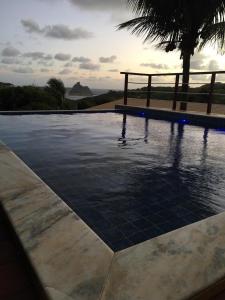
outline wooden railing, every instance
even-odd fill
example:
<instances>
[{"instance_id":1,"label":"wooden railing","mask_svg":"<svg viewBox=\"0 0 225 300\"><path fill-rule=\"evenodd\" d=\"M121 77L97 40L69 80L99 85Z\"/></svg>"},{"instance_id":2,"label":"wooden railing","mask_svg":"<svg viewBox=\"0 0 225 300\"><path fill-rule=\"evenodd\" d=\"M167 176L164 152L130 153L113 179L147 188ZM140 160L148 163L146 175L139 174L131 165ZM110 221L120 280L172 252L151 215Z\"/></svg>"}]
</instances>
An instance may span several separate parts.
<instances>
[{"instance_id":1,"label":"wooden railing","mask_svg":"<svg viewBox=\"0 0 225 300\"><path fill-rule=\"evenodd\" d=\"M158 82L155 84L162 84L166 85L170 84L174 85L174 94L172 104L172 110L176 110L177 106L178 96L180 94L186 95L187 99L187 96L193 94L197 94L202 95L207 93L194 93L189 92L189 84L187 83L182 83L183 86L184 84L188 85L187 90L187 92L183 93L184 92L179 92L180 80L180 79L183 74L184 73L167 73L151 74L145 73L123 72L119 73L125 75L124 90L124 105L127 105L128 101L129 85L129 83L135 84L139 84L147 86L146 95L147 93L146 102L146 107L150 107L152 91L152 86L153 78L156 77L161 77L166 76L175 77L174 83ZM190 72L190 75L211 75L211 78L209 92L206 94L208 95L207 108L207 114L210 114L212 112L213 96L216 95L224 95L222 94L215 94L214 91L214 87L216 82L216 78L217 74L225 74L225 71L215 71L211 72ZM148 81L146 83L129 81L129 76L143 76L147 77ZM197 84L206 84L206 82L202 82L200 83L194 83ZM157 91L160 92L162 91Z\"/></svg>"}]
</instances>

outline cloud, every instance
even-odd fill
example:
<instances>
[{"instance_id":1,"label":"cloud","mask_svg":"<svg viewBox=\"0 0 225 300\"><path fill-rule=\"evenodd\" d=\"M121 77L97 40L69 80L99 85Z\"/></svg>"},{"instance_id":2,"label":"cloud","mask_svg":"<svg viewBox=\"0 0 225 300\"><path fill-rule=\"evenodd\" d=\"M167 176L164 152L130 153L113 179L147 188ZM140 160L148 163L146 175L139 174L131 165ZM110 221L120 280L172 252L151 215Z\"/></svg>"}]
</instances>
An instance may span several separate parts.
<instances>
[{"instance_id":1,"label":"cloud","mask_svg":"<svg viewBox=\"0 0 225 300\"><path fill-rule=\"evenodd\" d=\"M112 69L108 70L108 72L119 72L119 70L117 69Z\"/></svg>"},{"instance_id":2,"label":"cloud","mask_svg":"<svg viewBox=\"0 0 225 300\"><path fill-rule=\"evenodd\" d=\"M40 27L38 23L33 20L29 19L25 20L21 20L21 23L25 29L28 33L43 33L43 31Z\"/></svg>"},{"instance_id":3,"label":"cloud","mask_svg":"<svg viewBox=\"0 0 225 300\"><path fill-rule=\"evenodd\" d=\"M43 73L48 73L50 70L46 68L42 68L39 70Z\"/></svg>"},{"instance_id":4,"label":"cloud","mask_svg":"<svg viewBox=\"0 0 225 300\"><path fill-rule=\"evenodd\" d=\"M65 68L72 67L73 65L73 63L71 62L69 62L64 65Z\"/></svg>"},{"instance_id":5,"label":"cloud","mask_svg":"<svg viewBox=\"0 0 225 300\"><path fill-rule=\"evenodd\" d=\"M58 53L55 55L55 59L61 61L66 61L70 60L71 56L70 54Z\"/></svg>"},{"instance_id":6,"label":"cloud","mask_svg":"<svg viewBox=\"0 0 225 300\"><path fill-rule=\"evenodd\" d=\"M140 66L145 67L149 67L153 69L169 69L169 68L166 64L162 64L148 63L143 63L141 64L140 65Z\"/></svg>"},{"instance_id":7,"label":"cloud","mask_svg":"<svg viewBox=\"0 0 225 300\"><path fill-rule=\"evenodd\" d=\"M100 57L99 60L100 63L112 63L116 60L117 56L114 55L110 57Z\"/></svg>"},{"instance_id":8,"label":"cloud","mask_svg":"<svg viewBox=\"0 0 225 300\"><path fill-rule=\"evenodd\" d=\"M83 56L80 57L74 57L72 60L73 62L86 63L90 62L92 60L86 57L81 57Z\"/></svg>"},{"instance_id":9,"label":"cloud","mask_svg":"<svg viewBox=\"0 0 225 300\"><path fill-rule=\"evenodd\" d=\"M63 75L71 74L72 72L72 70L68 69L63 69L63 70L58 73L58 74Z\"/></svg>"},{"instance_id":10,"label":"cloud","mask_svg":"<svg viewBox=\"0 0 225 300\"><path fill-rule=\"evenodd\" d=\"M79 28L71 29L65 25L54 25L52 26L47 26L45 30L45 36L48 37L59 39L69 40L88 39L94 36L93 35L92 33L85 30L86 29Z\"/></svg>"},{"instance_id":11,"label":"cloud","mask_svg":"<svg viewBox=\"0 0 225 300\"><path fill-rule=\"evenodd\" d=\"M124 1L125 0L112 0L114 1L106 0L70 0L70 2L76 6L86 10L109 10L109 11L113 9L119 10L123 7Z\"/></svg>"},{"instance_id":12,"label":"cloud","mask_svg":"<svg viewBox=\"0 0 225 300\"><path fill-rule=\"evenodd\" d=\"M31 61L27 62L22 61L12 57L6 57L2 59L1 62L2 64L9 65L16 65L27 66L32 65L32 62Z\"/></svg>"},{"instance_id":13,"label":"cloud","mask_svg":"<svg viewBox=\"0 0 225 300\"><path fill-rule=\"evenodd\" d=\"M92 11L96 11L97 13L102 12L108 12L110 16L110 22L111 22L117 25L132 18L132 14L130 10L127 9L127 1L125 0L68 0L77 8L79 8L83 10Z\"/></svg>"},{"instance_id":14,"label":"cloud","mask_svg":"<svg viewBox=\"0 0 225 300\"><path fill-rule=\"evenodd\" d=\"M49 55L46 55L42 58L45 60L49 60L53 59L52 55L48 54Z\"/></svg>"},{"instance_id":15,"label":"cloud","mask_svg":"<svg viewBox=\"0 0 225 300\"><path fill-rule=\"evenodd\" d=\"M110 17L111 22L117 25L122 23L132 18L133 17L131 11L126 10L124 9L123 11L123 7L125 8L125 6L122 7L121 5L122 10L114 11L111 15L111 19Z\"/></svg>"},{"instance_id":16,"label":"cloud","mask_svg":"<svg viewBox=\"0 0 225 300\"><path fill-rule=\"evenodd\" d=\"M10 42L0 42L0 46L8 47L12 45L11 44Z\"/></svg>"},{"instance_id":17,"label":"cloud","mask_svg":"<svg viewBox=\"0 0 225 300\"><path fill-rule=\"evenodd\" d=\"M45 60L41 60L37 62L38 64L44 66L45 67L49 67L54 65L55 64L51 61L52 62L49 62Z\"/></svg>"},{"instance_id":18,"label":"cloud","mask_svg":"<svg viewBox=\"0 0 225 300\"><path fill-rule=\"evenodd\" d=\"M206 62L205 64L206 57L205 55L200 53L196 53L191 59L191 69L194 70L201 70L206 68Z\"/></svg>"},{"instance_id":19,"label":"cloud","mask_svg":"<svg viewBox=\"0 0 225 300\"><path fill-rule=\"evenodd\" d=\"M2 50L2 56L9 57L15 57L19 55L20 53L21 52L17 49L11 46L9 47L7 47Z\"/></svg>"},{"instance_id":20,"label":"cloud","mask_svg":"<svg viewBox=\"0 0 225 300\"><path fill-rule=\"evenodd\" d=\"M24 46L24 43L21 41L17 41L17 44L21 46Z\"/></svg>"},{"instance_id":21,"label":"cloud","mask_svg":"<svg viewBox=\"0 0 225 300\"><path fill-rule=\"evenodd\" d=\"M216 60L212 60L209 62L208 69L208 70L213 71L219 70L219 65L217 61Z\"/></svg>"},{"instance_id":22,"label":"cloud","mask_svg":"<svg viewBox=\"0 0 225 300\"><path fill-rule=\"evenodd\" d=\"M28 53L24 53L23 56L24 57L28 58L32 58L34 60L42 59L43 60L51 60L52 58L52 56L50 55L46 55L45 53L41 52L26 52Z\"/></svg>"},{"instance_id":23,"label":"cloud","mask_svg":"<svg viewBox=\"0 0 225 300\"><path fill-rule=\"evenodd\" d=\"M96 64L88 63L83 63L79 65L79 68L82 69L87 70L96 71L100 69L100 65Z\"/></svg>"},{"instance_id":24,"label":"cloud","mask_svg":"<svg viewBox=\"0 0 225 300\"><path fill-rule=\"evenodd\" d=\"M17 59L10 57L5 57L7 58L3 58L1 61L2 64L10 65L13 64L20 64L20 60L19 62Z\"/></svg>"},{"instance_id":25,"label":"cloud","mask_svg":"<svg viewBox=\"0 0 225 300\"><path fill-rule=\"evenodd\" d=\"M40 27L38 23L30 19L26 20L21 20L21 22L25 30L29 33L33 33L41 35L45 37L51 37L49 38L68 40L88 39L92 37L93 37L93 33L90 32L80 27L72 29L65 25L61 24L52 25L48 25L42 28Z\"/></svg>"},{"instance_id":26,"label":"cloud","mask_svg":"<svg viewBox=\"0 0 225 300\"><path fill-rule=\"evenodd\" d=\"M225 74L217 74L216 79L217 82L224 82L225 80ZM208 82L211 80L210 78Z\"/></svg>"},{"instance_id":27,"label":"cloud","mask_svg":"<svg viewBox=\"0 0 225 300\"><path fill-rule=\"evenodd\" d=\"M20 68L13 69L13 72L18 73L28 74L29 73L33 73L33 69L28 67L27 68L23 67L25 68L21 67L18 67Z\"/></svg>"},{"instance_id":28,"label":"cloud","mask_svg":"<svg viewBox=\"0 0 225 300\"><path fill-rule=\"evenodd\" d=\"M210 79L209 75L192 75L190 76L191 82L192 82L196 83L194 82L200 83L198 82L205 83L210 83L211 77Z\"/></svg>"},{"instance_id":29,"label":"cloud","mask_svg":"<svg viewBox=\"0 0 225 300\"><path fill-rule=\"evenodd\" d=\"M202 71L206 70L210 71L214 71L220 69L218 62L218 61L211 59L213 60L208 61L206 56L205 55L200 53L196 53L192 59L191 60L191 69L193 70Z\"/></svg>"}]
</instances>

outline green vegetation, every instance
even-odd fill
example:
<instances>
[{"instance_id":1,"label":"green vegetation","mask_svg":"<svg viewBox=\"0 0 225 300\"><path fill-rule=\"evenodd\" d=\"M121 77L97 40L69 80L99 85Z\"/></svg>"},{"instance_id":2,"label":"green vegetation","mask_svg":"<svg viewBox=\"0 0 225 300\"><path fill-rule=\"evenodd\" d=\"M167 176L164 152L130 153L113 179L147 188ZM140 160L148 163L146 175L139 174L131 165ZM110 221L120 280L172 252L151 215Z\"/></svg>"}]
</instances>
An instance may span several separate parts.
<instances>
[{"instance_id":1,"label":"green vegetation","mask_svg":"<svg viewBox=\"0 0 225 300\"><path fill-rule=\"evenodd\" d=\"M183 78L182 91L185 92L188 90L190 65L190 60L196 49L201 50L205 45L210 44L217 45L222 51L225 40L225 0L168 0L127 0L134 14L135 18L119 25L119 29L129 29L133 34L145 36L145 40L159 41L157 46L164 49L167 52L175 50L179 50L181 54L181 59L183 59Z\"/></svg>"},{"instance_id":2,"label":"green vegetation","mask_svg":"<svg viewBox=\"0 0 225 300\"><path fill-rule=\"evenodd\" d=\"M60 100L44 89L32 86L17 87L12 86L0 88L0 109L3 110L39 110L58 109L60 104Z\"/></svg>"},{"instance_id":3,"label":"green vegetation","mask_svg":"<svg viewBox=\"0 0 225 300\"><path fill-rule=\"evenodd\" d=\"M52 78L48 80L46 90L50 93L57 98L61 98L61 107L63 107L63 104L66 91L63 81L59 79L53 78Z\"/></svg>"},{"instance_id":4,"label":"green vegetation","mask_svg":"<svg viewBox=\"0 0 225 300\"><path fill-rule=\"evenodd\" d=\"M63 98L65 93L65 89L64 85L62 81L54 78L51 78L48 82L46 87L42 88L33 86L24 86L22 87L18 86L14 86L9 83L0 83L0 110L55 110L63 108L62 98Z\"/></svg>"},{"instance_id":5,"label":"green vegetation","mask_svg":"<svg viewBox=\"0 0 225 300\"><path fill-rule=\"evenodd\" d=\"M25 86L21 87L17 86L7 83L0 83L0 110L19 110L17 111L26 110L57 110L62 109L67 110L86 109L98 105L122 98L123 94L122 92L118 92L110 91L106 94L93 97L88 97L78 101L68 100L70 99L64 99L65 92L65 88L63 82L57 79L53 78L48 81L48 85L45 87Z\"/></svg>"}]
</instances>

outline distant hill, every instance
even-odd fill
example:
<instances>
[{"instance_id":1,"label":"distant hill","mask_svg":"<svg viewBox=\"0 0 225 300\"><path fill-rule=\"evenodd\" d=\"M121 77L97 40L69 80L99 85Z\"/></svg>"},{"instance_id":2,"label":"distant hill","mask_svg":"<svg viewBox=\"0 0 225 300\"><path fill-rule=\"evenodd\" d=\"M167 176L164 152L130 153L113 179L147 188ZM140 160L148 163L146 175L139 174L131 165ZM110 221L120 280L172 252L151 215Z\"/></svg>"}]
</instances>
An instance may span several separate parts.
<instances>
[{"instance_id":1,"label":"distant hill","mask_svg":"<svg viewBox=\"0 0 225 300\"><path fill-rule=\"evenodd\" d=\"M87 96L92 96L93 94L89 87L87 86L83 86L79 83L81 82L77 82L69 92L69 95L72 96L84 96L89 97Z\"/></svg>"},{"instance_id":2,"label":"distant hill","mask_svg":"<svg viewBox=\"0 0 225 300\"><path fill-rule=\"evenodd\" d=\"M10 83L6 83L0 82L0 88L9 87L10 87L14 85Z\"/></svg>"},{"instance_id":3,"label":"distant hill","mask_svg":"<svg viewBox=\"0 0 225 300\"><path fill-rule=\"evenodd\" d=\"M189 90L190 93L187 100L191 102L196 102L207 103L207 102L209 95L210 88L210 84L206 84L196 87L190 87ZM173 100L174 96L174 86L161 86L154 86L154 83L152 87L151 97L155 99L164 100ZM216 82L214 88L213 103L221 104L225 104L225 84L220 82ZM141 99L146 98L147 86L136 89L130 90L128 92L128 97L131 98L139 98ZM182 95L178 95L178 101L182 99ZM178 92L182 92L182 88L180 85Z\"/></svg>"}]
</instances>

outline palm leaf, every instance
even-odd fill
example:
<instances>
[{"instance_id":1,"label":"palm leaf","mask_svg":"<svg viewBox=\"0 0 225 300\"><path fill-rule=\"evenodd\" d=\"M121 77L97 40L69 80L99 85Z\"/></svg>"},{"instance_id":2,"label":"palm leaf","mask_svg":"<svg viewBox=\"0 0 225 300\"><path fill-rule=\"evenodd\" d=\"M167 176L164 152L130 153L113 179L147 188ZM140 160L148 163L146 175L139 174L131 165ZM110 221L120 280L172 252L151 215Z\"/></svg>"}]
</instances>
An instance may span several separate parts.
<instances>
[{"instance_id":1,"label":"palm leaf","mask_svg":"<svg viewBox=\"0 0 225 300\"><path fill-rule=\"evenodd\" d=\"M119 25L117 29L125 29L130 30L132 34L144 37L144 40L158 41L157 47L174 50L176 47L182 51L188 51L193 54L196 47L199 45L200 49L210 42L219 45L220 48L223 48L224 44L225 29L224 25L225 17L225 0L141 0L128 0L128 5L134 13L135 18Z\"/></svg>"},{"instance_id":2,"label":"palm leaf","mask_svg":"<svg viewBox=\"0 0 225 300\"><path fill-rule=\"evenodd\" d=\"M200 38L201 36L201 41L199 45L199 50L200 50L208 44L215 45L213 46L217 45L220 50L223 50L224 46L225 38L225 21L210 25L204 28L203 28Z\"/></svg>"}]
</instances>

